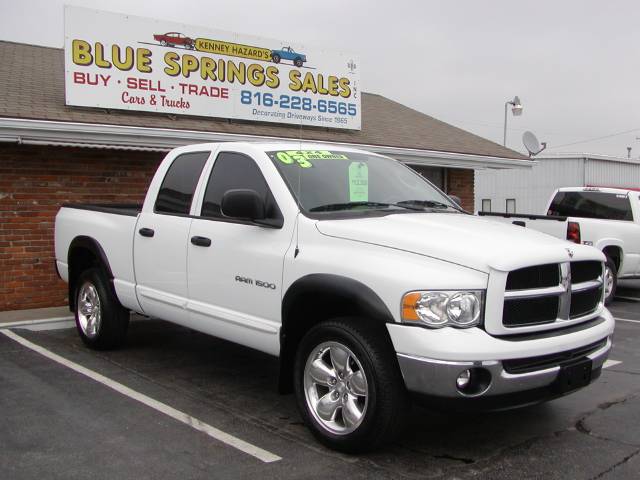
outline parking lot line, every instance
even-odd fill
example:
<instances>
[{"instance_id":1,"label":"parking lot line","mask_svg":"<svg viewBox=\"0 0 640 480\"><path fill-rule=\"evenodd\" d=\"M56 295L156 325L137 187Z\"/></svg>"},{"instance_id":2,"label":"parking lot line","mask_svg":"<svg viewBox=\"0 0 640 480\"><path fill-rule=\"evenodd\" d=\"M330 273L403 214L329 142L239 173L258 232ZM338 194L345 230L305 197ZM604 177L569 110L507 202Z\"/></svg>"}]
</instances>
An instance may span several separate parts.
<instances>
[{"instance_id":1,"label":"parking lot line","mask_svg":"<svg viewBox=\"0 0 640 480\"><path fill-rule=\"evenodd\" d=\"M627 300L627 301L640 302L640 298L635 297L621 296L617 296L614 298L618 299Z\"/></svg>"},{"instance_id":2,"label":"parking lot line","mask_svg":"<svg viewBox=\"0 0 640 480\"><path fill-rule=\"evenodd\" d=\"M629 319L614 317L616 321L628 322L632 323L636 323L640 324L640 320Z\"/></svg>"},{"instance_id":3,"label":"parking lot line","mask_svg":"<svg viewBox=\"0 0 640 480\"><path fill-rule=\"evenodd\" d=\"M124 385L56 354L24 338L9 330L0 330L0 333L22 345L68 368L110 388L128 397L152 408L221 442L256 458L266 463L270 463L281 460L281 457L242 440L232 435L222 431L187 414L134 390Z\"/></svg>"},{"instance_id":4,"label":"parking lot line","mask_svg":"<svg viewBox=\"0 0 640 480\"><path fill-rule=\"evenodd\" d=\"M43 319L33 320L26 320L11 322L0 323L0 329L4 329L37 325L61 322L67 322L71 320L75 320L73 316L67 316L65 317L59 317Z\"/></svg>"},{"instance_id":5,"label":"parking lot line","mask_svg":"<svg viewBox=\"0 0 640 480\"><path fill-rule=\"evenodd\" d=\"M604 363L602 367L603 368L605 369L608 368L618 365L622 363L622 361L607 359Z\"/></svg>"}]
</instances>

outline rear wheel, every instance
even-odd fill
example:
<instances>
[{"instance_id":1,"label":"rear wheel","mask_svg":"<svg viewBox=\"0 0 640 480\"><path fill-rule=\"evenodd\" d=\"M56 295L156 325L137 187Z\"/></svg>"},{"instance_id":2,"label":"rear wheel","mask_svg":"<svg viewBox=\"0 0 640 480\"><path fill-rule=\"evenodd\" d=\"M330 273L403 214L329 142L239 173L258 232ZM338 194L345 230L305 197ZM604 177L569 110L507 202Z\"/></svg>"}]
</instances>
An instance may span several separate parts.
<instances>
[{"instance_id":1,"label":"rear wheel","mask_svg":"<svg viewBox=\"0 0 640 480\"><path fill-rule=\"evenodd\" d=\"M614 299L617 287L617 268L615 262L611 258L607 257L605 262L604 281L604 297L605 305L609 305Z\"/></svg>"},{"instance_id":2,"label":"rear wheel","mask_svg":"<svg viewBox=\"0 0 640 480\"><path fill-rule=\"evenodd\" d=\"M123 308L111 290L105 275L100 268L92 268L85 271L79 276L77 284L75 317L77 330L83 342L92 349L108 349L120 346L124 341L129 321L129 312Z\"/></svg>"},{"instance_id":3,"label":"rear wheel","mask_svg":"<svg viewBox=\"0 0 640 480\"><path fill-rule=\"evenodd\" d=\"M281 59L280 55L277 54L273 54L272 57L272 61L277 64L278 62L279 64Z\"/></svg>"},{"instance_id":4,"label":"rear wheel","mask_svg":"<svg viewBox=\"0 0 640 480\"><path fill-rule=\"evenodd\" d=\"M295 388L299 409L307 425L322 443L333 449L352 453L370 450L392 439L402 426L402 419L408 405L407 396L393 349L388 339L383 336L386 332L364 319L350 318L322 322L310 330L303 339L297 352L295 364Z\"/></svg>"}]
</instances>

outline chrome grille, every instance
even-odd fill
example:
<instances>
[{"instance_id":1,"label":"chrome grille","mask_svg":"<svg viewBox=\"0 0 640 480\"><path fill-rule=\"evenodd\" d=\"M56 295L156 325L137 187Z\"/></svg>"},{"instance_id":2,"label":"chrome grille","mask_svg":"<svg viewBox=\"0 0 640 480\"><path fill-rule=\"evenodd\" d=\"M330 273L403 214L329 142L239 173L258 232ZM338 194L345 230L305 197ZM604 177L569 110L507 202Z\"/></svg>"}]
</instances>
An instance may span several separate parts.
<instances>
[{"instance_id":1,"label":"chrome grille","mask_svg":"<svg viewBox=\"0 0 640 480\"><path fill-rule=\"evenodd\" d=\"M507 276L502 322L504 327L511 328L548 324L576 319L594 312L599 306L603 292L603 267L601 262L593 261L582 261L534 266L512 271Z\"/></svg>"}]
</instances>

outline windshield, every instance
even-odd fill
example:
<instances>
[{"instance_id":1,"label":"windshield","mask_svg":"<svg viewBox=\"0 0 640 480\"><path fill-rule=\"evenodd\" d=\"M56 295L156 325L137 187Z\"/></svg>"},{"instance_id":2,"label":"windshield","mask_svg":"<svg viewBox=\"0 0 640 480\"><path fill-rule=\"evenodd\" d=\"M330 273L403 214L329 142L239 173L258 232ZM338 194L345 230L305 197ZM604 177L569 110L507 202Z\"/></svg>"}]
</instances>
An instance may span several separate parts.
<instances>
[{"instance_id":1,"label":"windshield","mask_svg":"<svg viewBox=\"0 0 640 480\"><path fill-rule=\"evenodd\" d=\"M395 160L375 155L340 151L283 150L266 152L277 168L304 211L314 213L345 211L443 211L455 213L462 210L445 195L414 171Z\"/></svg>"}]
</instances>

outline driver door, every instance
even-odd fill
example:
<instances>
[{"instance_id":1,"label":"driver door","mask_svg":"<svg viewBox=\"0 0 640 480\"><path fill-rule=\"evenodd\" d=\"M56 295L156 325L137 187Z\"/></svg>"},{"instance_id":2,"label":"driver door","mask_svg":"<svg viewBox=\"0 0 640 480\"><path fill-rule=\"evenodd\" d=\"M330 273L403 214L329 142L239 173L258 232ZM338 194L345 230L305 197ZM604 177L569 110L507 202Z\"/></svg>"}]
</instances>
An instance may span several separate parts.
<instances>
[{"instance_id":1,"label":"driver door","mask_svg":"<svg viewBox=\"0 0 640 480\"><path fill-rule=\"evenodd\" d=\"M224 216L220 208L222 197L229 189L250 189L255 191L265 200L268 218L277 218L281 213L257 163L247 155L235 152L220 152L215 160L204 193L200 209L192 221L189 235L190 241L187 252L189 307L193 328L276 355L279 350L279 332L281 313L283 259L292 242L293 222L285 222L283 228L271 228Z\"/></svg>"}]
</instances>

